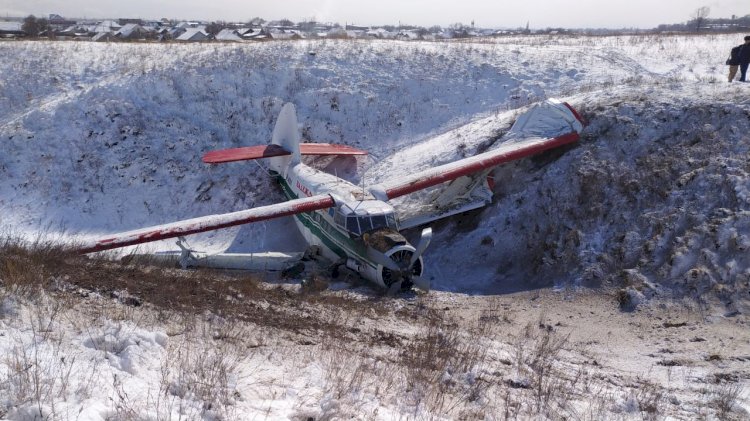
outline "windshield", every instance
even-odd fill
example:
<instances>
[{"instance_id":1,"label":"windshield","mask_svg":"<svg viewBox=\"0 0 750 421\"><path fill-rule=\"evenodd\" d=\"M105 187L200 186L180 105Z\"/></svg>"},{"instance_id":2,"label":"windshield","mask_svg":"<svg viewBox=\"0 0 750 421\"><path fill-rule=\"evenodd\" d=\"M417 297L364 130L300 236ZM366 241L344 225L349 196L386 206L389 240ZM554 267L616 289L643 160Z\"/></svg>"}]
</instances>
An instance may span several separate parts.
<instances>
[{"instance_id":1,"label":"windshield","mask_svg":"<svg viewBox=\"0 0 750 421\"><path fill-rule=\"evenodd\" d=\"M359 215L361 216L351 215L346 218L346 230L355 235L360 235L366 232L384 228L391 228L397 231L396 219L394 214L382 214L380 215Z\"/></svg>"}]
</instances>

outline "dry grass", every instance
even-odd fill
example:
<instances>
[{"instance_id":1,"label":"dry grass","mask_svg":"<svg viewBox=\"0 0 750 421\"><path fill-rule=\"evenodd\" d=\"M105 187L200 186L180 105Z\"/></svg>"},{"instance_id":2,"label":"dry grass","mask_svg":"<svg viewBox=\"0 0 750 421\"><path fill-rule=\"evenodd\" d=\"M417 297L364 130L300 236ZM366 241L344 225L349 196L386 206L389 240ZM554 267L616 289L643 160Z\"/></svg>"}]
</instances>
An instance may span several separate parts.
<instances>
[{"instance_id":1,"label":"dry grass","mask_svg":"<svg viewBox=\"0 0 750 421\"><path fill-rule=\"evenodd\" d=\"M587 352L541 317L534 323L523 325L530 318L510 313L500 300L479 312L453 313L422 296L395 298L376 296L353 298L339 292L323 291L325 280L313 277L306 287L274 286L252 279L205 271L185 271L133 261L125 263L112 260L81 257L66 249L42 243L34 246L6 241L0 249L0 318L22 322L34 340L19 336L0 361L0 395L9 396L10 407L0 407L0 415L13 418L12 408L31 408L39 418L67 417L54 403L89 395L97 377L96 367L82 363L79 357L65 352L65 332L78 331L89 338L86 346L99 352L103 361L123 355L127 341L137 328L149 332L166 329L167 338L158 353L158 379L149 384L146 397L133 392L123 376L108 374L112 420L140 420L152 416L162 419L241 419L240 403L280 393L277 381L261 374L272 361L267 351L270 342L300 359L299 372L318 366L321 386L305 394L299 419L377 418L378 407L398 407L407 419L597 419L636 415L646 419L659 419L672 411L665 388L645 378L626 383L597 364L591 365L578 359ZM726 382L704 392L705 414L723 419L738 419L737 403L743 391L736 383Z\"/></svg>"}]
</instances>

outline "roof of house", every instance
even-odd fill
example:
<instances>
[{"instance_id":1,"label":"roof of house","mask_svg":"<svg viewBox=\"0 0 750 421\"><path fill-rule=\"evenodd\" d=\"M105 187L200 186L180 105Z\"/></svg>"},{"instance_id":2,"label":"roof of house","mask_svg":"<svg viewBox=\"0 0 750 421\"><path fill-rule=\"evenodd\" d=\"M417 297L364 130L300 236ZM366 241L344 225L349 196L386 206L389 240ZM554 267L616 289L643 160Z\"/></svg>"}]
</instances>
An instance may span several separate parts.
<instances>
[{"instance_id":1,"label":"roof of house","mask_svg":"<svg viewBox=\"0 0 750 421\"><path fill-rule=\"evenodd\" d=\"M236 30L228 29L223 29L217 34L216 34L215 38L216 40L225 41L240 41L244 40L234 31Z\"/></svg>"},{"instance_id":2,"label":"roof of house","mask_svg":"<svg viewBox=\"0 0 750 421\"><path fill-rule=\"evenodd\" d=\"M125 25L117 31L115 35L127 38L135 34L136 35L147 30L140 25L134 23L130 23Z\"/></svg>"},{"instance_id":3,"label":"roof of house","mask_svg":"<svg viewBox=\"0 0 750 421\"><path fill-rule=\"evenodd\" d=\"M204 40L208 38L208 33L203 32L202 28L187 28L186 31L176 38L179 41L197 41Z\"/></svg>"},{"instance_id":4,"label":"roof of house","mask_svg":"<svg viewBox=\"0 0 750 421\"><path fill-rule=\"evenodd\" d=\"M0 21L0 31L9 32L23 32L22 27L22 23L18 22Z\"/></svg>"}]
</instances>

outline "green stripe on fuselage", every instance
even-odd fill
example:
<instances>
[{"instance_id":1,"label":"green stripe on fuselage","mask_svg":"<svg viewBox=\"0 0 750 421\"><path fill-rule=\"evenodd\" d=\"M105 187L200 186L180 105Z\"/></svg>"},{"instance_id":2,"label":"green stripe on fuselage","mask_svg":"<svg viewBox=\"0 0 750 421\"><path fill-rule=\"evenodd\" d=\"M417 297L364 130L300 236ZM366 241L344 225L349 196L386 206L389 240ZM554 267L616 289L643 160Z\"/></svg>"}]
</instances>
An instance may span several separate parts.
<instances>
[{"instance_id":1,"label":"green stripe on fuselage","mask_svg":"<svg viewBox=\"0 0 750 421\"><path fill-rule=\"evenodd\" d=\"M324 245L342 258L346 258L351 256L356 258L361 262L374 268L377 267L364 257L366 254L366 249L364 245L352 239L347 235L342 233L322 217L323 222L327 227L322 226L320 222L314 220L313 215L316 211L301 213L295 215L298 220L318 238L320 238ZM277 179L285 196L290 200L298 199L299 198L289 184L281 175L276 175Z\"/></svg>"}]
</instances>

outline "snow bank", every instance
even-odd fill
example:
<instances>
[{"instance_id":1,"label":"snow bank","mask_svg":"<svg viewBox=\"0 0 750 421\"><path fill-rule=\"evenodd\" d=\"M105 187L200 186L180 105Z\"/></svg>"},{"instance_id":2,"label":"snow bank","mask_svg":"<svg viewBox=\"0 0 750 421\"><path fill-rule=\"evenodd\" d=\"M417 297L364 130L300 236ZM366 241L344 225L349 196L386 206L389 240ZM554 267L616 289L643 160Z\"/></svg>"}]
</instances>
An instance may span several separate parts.
<instances>
[{"instance_id":1,"label":"snow bank","mask_svg":"<svg viewBox=\"0 0 750 421\"><path fill-rule=\"evenodd\" d=\"M0 88L0 137L5 153L0 158L0 207L5 227L33 233L45 230L99 234L274 203L282 199L262 168L250 163L207 166L199 161L203 152L214 149L267 143L279 107L288 100L296 104L304 138L348 144L371 151L371 160L360 161L351 181L375 182L464 156L484 148L507 129L519 107L547 97L566 97L591 120L580 145L563 153L550 153L496 170L496 203L485 210L436 225L436 240L425 256L435 287L451 291L490 293L554 284L565 286L610 284L632 286L647 296L672 290L695 294L712 292L731 308L746 291L749 264L743 252L750 242L746 212L749 186L745 159L748 143L746 86L723 83L723 59L735 36L692 37L514 37L478 43L403 43L375 41L335 41L225 45L163 45L25 42L0 43L0 70L5 76ZM205 234L190 241L200 250L293 251L302 240L287 219ZM152 247L175 249L170 242ZM404 200L398 204L407 208L415 203Z\"/></svg>"}]
</instances>

